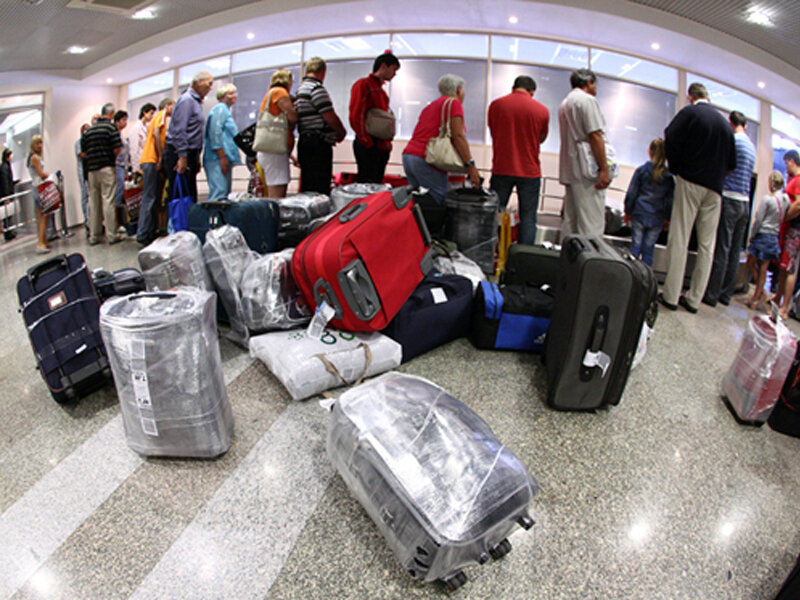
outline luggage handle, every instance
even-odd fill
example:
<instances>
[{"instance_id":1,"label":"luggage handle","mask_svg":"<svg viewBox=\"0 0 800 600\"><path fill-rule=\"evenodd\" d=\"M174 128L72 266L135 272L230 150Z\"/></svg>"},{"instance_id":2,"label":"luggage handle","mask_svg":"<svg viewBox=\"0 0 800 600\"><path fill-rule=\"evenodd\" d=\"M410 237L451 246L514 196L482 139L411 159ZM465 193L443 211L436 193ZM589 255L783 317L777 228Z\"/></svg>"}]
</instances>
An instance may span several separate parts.
<instances>
[{"instance_id":1,"label":"luggage handle","mask_svg":"<svg viewBox=\"0 0 800 600\"><path fill-rule=\"evenodd\" d=\"M217 199L215 200L208 200L198 203L198 205L204 208L210 209L215 208L223 209L230 208L233 204L233 202L226 200L221 200Z\"/></svg>"},{"instance_id":2,"label":"luggage handle","mask_svg":"<svg viewBox=\"0 0 800 600\"><path fill-rule=\"evenodd\" d=\"M422 237L425 246L430 247L432 244L432 237L426 223L420 207L415 203L411 209L413 215L420 230Z\"/></svg>"},{"instance_id":3,"label":"luggage handle","mask_svg":"<svg viewBox=\"0 0 800 600\"><path fill-rule=\"evenodd\" d=\"M360 202L358 203L349 205L349 206L342 210L339 216L339 222L343 224L348 222L352 220L367 208L366 202Z\"/></svg>"},{"instance_id":4,"label":"luggage handle","mask_svg":"<svg viewBox=\"0 0 800 600\"><path fill-rule=\"evenodd\" d=\"M334 364L323 354L319 354L313 355L322 362L326 370L327 371L335 376L346 386L357 386L362 382L372 361L372 353L368 344L361 342L355 349L364 349L365 359L365 364L362 373L351 383L344 378Z\"/></svg>"},{"instance_id":5,"label":"luggage handle","mask_svg":"<svg viewBox=\"0 0 800 600\"><path fill-rule=\"evenodd\" d=\"M393 202L397 210L400 210L410 203L413 197L413 186L404 186L402 187L394 188L391 192Z\"/></svg>"},{"instance_id":6,"label":"luggage handle","mask_svg":"<svg viewBox=\"0 0 800 600\"><path fill-rule=\"evenodd\" d=\"M596 311L589 334L583 359L579 375L580 380L584 382L588 381L592 378L595 368L600 368L601 372L601 378L605 376L611 363L611 357L606 353L602 351L608 328L609 310L608 306L599 306Z\"/></svg>"},{"instance_id":7,"label":"luggage handle","mask_svg":"<svg viewBox=\"0 0 800 600\"><path fill-rule=\"evenodd\" d=\"M146 292L128 296L128 301L132 302L132 301L146 298L169 299L176 297L176 294L171 292Z\"/></svg>"},{"instance_id":8,"label":"luggage handle","mask_svg":"<svg viewBox=\"0 0 800 600\"><path fill-rule=\"evenodd\" d=\"M37 279L46 273L54 271L60 268L68 269L68 258L66 254L60 254L56 256L35 265L27 270L26 275L32 288L34 286Z\"/></svg>"},{"instance_id":9,"label":"luggage handle","mask_svg":"<svg viewBox=\"0 0 800 600\"><path fill-rule=\"evenodd\" d=\"M346 301L357 318L363 321L367 321L374 317L381 309L381 303L371 278L362 260L354 259L336 275Z\"/></svg>"},{"instance_id":10,"label":"luggage handle","mask_svg":"<svg viewBox=\"0 0 800 600\"><path fill-rule=\"evenodd\" d=\"M321 305L323 301L325 302L335 310L334 318L342 318L343 315L341 305L337 297L330 284L320 277L314 285L313 292L316 306Z\"/></svg>"}]
</instances>

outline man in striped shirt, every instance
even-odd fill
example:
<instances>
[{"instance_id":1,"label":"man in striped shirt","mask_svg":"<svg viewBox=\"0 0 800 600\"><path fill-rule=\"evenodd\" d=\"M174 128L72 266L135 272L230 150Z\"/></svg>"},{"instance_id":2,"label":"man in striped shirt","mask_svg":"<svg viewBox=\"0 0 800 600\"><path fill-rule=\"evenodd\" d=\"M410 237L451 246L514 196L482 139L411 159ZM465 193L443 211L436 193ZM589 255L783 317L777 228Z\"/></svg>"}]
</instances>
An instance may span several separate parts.
<instances>
[{"instance_id":1,"label":"man in striped shirt","mask_svg":"<svg viewBox=\"0 0 800 600\"><path fill-rule=\"evenodd\" d=\"M701 302L714 307L718 301L727 306L735 290L741 251L747 231L749 212L750 186L756 159L756 149L745 132L747 120L740 111L732 111L728 117L734 132L736 151L736 169L727 174L723 184L722 203L711 272L706 290Z\"/></svg>"},{"instance_id":2,"label":"man in striped shirt","mask_svg":"<svg viewBox=\"0 0 800 600\"><path fill-rule=\"evenodd\" d=\"M345 128L336 113L327 90L322 86L326 73L326 64L322 58L315 57L307 61L305 67L305 75L298 89L294 103L298 116L298 156L301 172L300 192L316 192L326 194L330 192L332 173L333 146L345 137Z\"/></svg>"}]
</instances>

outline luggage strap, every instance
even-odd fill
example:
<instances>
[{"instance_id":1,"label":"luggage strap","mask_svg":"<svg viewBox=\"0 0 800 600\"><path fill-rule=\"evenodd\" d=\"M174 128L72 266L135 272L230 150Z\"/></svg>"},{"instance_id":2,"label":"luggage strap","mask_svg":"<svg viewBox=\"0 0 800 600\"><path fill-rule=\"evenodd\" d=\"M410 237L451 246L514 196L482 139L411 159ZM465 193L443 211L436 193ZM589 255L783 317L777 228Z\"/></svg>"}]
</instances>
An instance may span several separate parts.
<instances>
[{"instance_id":1,"label":"luggage strap","mask_svg":"<svg viewBox=\"0 0 800 600\"><path fill-rule=\"evenodd\" d=\"M363 342L358 345L356 349L361 348L364 350L365 358L365 363L363 371L353 383L348 382L341 374L334 364L322 353L314 355L317 358L322 362L328 372L336 376L345 386L354 386L358 385L362 382L371 363L372 359L372 355L370 346Z\"/></svg>"}]
</instances>

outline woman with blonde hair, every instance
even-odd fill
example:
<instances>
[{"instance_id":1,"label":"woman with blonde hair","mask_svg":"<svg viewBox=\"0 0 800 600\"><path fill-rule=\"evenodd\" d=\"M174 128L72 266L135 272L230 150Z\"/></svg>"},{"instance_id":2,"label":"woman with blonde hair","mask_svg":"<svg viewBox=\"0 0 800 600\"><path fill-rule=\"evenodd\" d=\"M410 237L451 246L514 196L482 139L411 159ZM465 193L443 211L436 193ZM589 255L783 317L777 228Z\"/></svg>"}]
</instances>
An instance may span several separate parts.
<instances>
[{"instance_id":1,"label":"woman with blonde hair","mask_svg":"<svg viewBox=\"0 0 800 600\"><path fill-rule=\"evenodd\" d=\"M43 140L41 135L35 135L31 138L30 147L30 151L26 160L26 165L29 171L32 182L32 191L36 208L37 222L37 234L38 242L35 250L37 254L44 254L50 252L51 246L47 243L46 234L48 215L42 215L40 200L37 189L38 185L49 177L49 173L44 170L44 164L42 156L43 150Z\"/></svg>"},{"instance_id":2,"label":"woman with blonde hair","mask_svg":"<svg viewBox=\"0 0 800 600\"><path fill-rule=\"evenodd\" d=\"M220 87L216 94L218 102L211 110L207 119L204 134L203 167L205 169L209 190L208 200L226 199L231 192L232 180L232 169L234 165L242 164L239 150L234 141L238 129L229 108L237 101L237 88L232 84L227 84Z\"/></svg>"},{"instance_id":3,"label":"woman with blonde hair","mask_svg":"<svg viewBox=\"0 0 800 600\"><path fill-rule=\"evenodd\" d=\"M297 114L290 93L293 81L291 72L285 69L279 69L274 72L271 78L269 87L260 106L259 113L268 110L270 114L276 116L282 113L286 115L289 127L287 145L288 151L284 154L271 154L259 152L257 156L258 163L262 167L267 188L267 197L272 198L285 198L290 179L289 158L294 146L294 138L293 131L297 121Z\"/></svg>"}]
</instances>

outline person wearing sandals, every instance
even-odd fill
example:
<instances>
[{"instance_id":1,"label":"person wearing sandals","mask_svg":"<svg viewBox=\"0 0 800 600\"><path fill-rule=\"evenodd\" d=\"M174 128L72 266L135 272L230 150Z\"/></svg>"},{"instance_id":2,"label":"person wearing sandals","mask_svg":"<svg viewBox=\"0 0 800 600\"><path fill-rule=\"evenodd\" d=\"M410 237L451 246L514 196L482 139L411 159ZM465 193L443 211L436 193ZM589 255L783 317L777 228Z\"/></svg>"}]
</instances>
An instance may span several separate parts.
<instances>
[{"instance_id":1,"label":"person wearing sandals","mask_svg":"<svg viewBox=\"0 0 800 600\"><path fill-rule=\"evenodd\" d=\"M41 135L34 135L31 140L30 145L30 151L26 160L26 165L30 173L32 184L32 192L34 199L36 209L37 221L37 244L35 250L37 254L44 254L51 251L51 246L47 242L46 232L48 215L42 215L40 201L37 188L43 181L49 177L49 173L44 170L44 163L42 158L43 148L43 141Z\"/></svg>"},{"instance_id":2,"label":"person wearing sandals","mask_svg":"<svg viewBox=\"0 0 800 600\"><path fill-rule=\"evenodd\" d=\"M757 309L762 298L767 269L770 261L779 260L781 253L778 234L781 225L790 205L789 199L782 190L784 183L783 176L777 171L771 171L768 181L770 194L764 196L759 204L752 226L752 235L748 249L747 263L756 284L753 294L746 304L750 309Z\"/></svg>"}]
</instances>

